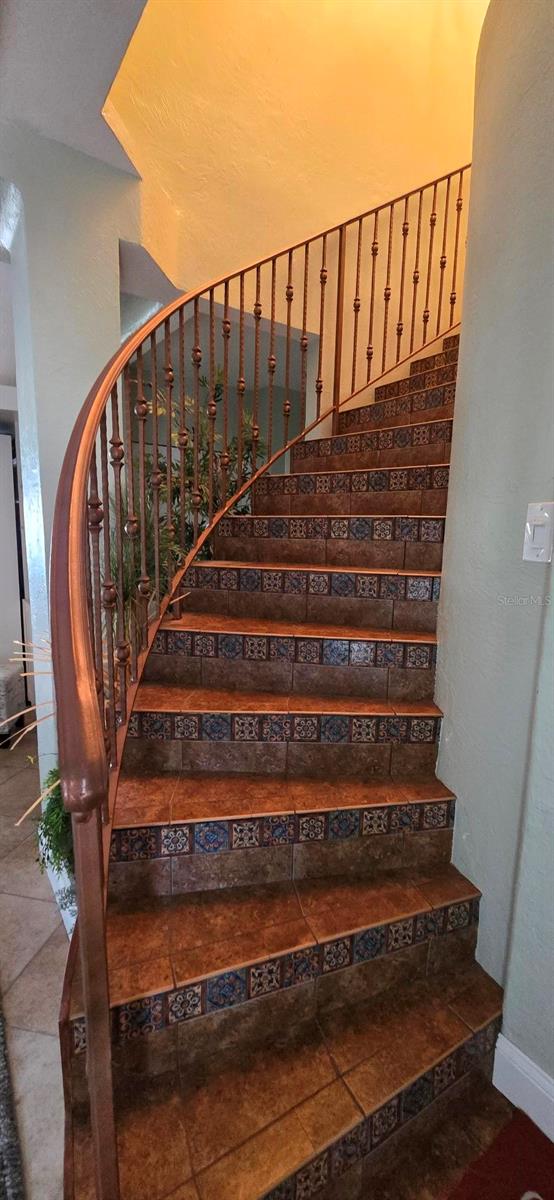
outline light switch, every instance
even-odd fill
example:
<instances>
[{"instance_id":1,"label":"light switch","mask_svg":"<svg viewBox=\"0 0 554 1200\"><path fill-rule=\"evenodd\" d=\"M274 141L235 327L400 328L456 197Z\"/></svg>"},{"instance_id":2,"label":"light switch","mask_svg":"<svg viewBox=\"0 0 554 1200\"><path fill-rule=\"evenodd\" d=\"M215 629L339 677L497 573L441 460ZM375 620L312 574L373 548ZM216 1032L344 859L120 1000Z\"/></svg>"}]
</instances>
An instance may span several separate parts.
<instances>
[{"instance_id":1,"label":"light switch","mask_svg":"<svg viewBox=\"0 0 554 1200\"><path fill-rule=\"evenodd\" d=\"M542 562L547 563L552 561L554 521L554 502L540 502L528 504L523 551L523 557L524 561Z\"/></svg>"}]
</instances>

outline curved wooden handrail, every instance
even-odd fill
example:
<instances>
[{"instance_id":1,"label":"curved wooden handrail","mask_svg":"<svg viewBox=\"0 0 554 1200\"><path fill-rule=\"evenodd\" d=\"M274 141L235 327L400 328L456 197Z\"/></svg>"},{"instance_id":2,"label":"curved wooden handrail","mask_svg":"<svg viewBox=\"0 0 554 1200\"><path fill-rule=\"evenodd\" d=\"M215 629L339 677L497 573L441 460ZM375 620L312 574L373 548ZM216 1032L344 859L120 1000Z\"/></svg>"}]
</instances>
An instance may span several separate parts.
<instances>
[{"instance_id":1,"label":"curved wooden handrail","mask_svg":"<svg viewBox=\"0 0 554 1200\"><path fill-rule=\"evenodd\" d=\"M120 596L124 571L121 530L132 548L132 584L138 598L136 680L162 614L174 600L184 574L224 515L245 497L252 485L301 439L332 417L336 430L339 408L436 339L428 336L431 315L439 337L455 327L456 280L459 267L463 181L469 164L429 183L173 300L126 340L97 378L78 416L64 458L55 507L51 564L52 639L61 781L64 804L73 816L82 967L98 1197L118 1200L117 1157L111 1083L109 1008L105 939L102 819L107 819L110 765L115 768L130 714L126 703L116 703L112 615L118 591L109 562L115 546ZM169 588L152 621L148 609L153 584L145 567L147 502L153 495L156 572L160 579L160 472L158 459L157 360L160 330L163 336L166 419L165 480L169 499L164 520L170 547L173 539L173 496L174 450L180 457L179 501L184 519L186 496L192 496L193 543L177 570L169 569ZM277 322L286 345L286 375L282 444L271 452L274 340ZM359 365L358 324L363 233L368 219L372 241L365 275L369 319L366 378L362 388L354 386ZM229 286L234 282L240 289L240 304L232 309L237 318L239 371L235 409L228 415ZM222 307L224 347L223 385L224 451L216 455L215 305ZM245 336L249 337L254 368L254 394L251 429L253 464L247 477L243 475ZM265 309L269 332L268 395L263 404L259 397L261 292L262 268L271 268L271 284ZM294 340L292 321L294 254L304 250L302 336ZM185 421L185 313L194 327L192 353L192 438ZM289 438L291 356L293 347L299 347L300 430ZM318 352L312 419L306 420L309 306ZM174 372L171 360L172 323L178 317L180 412L178 430L172 430ZM357 264L350 330L344 330L350 233L357 241ZM205 528L200 528L202 499L199 475L201 437L207 436L209 507ZM114 534L106 502L111 500L109 465L120 482L122 461L126 462L127 514L117 487ZM406 287L409 201L418 199L410 301ZM335 276L334 344L325 344L329 271ZM237 443L237 486L228 493L229 428L234 424ZM263 407L269 431L267 459L257 466L260 412ZM209 352L208 401L199 402L202 341ZM341 364L348 337L352 344L351 387L342 387ZM246 327L245 280L255 287L254 322ZM322 248L321 267L309 286L309 251L318 244ZM145 466L146 422L152 421L154 446L149 478ZM276 278L282 262L289 269L283 303L276 301ZM453 265L446 321L441 324L446 264ZM380 371L371 379L377 325L382 330L379 351ZM150 353L151 405L145 400L144 359ZM402 341L406 334L405 311L411 306L410 351L402 356ZM129 645L123 645L118 662L120 677L126 680ZM209 306L208 333L200 333L200 301ZM379 236L383 237L383 278L376 286ZM192 443L193 462L190 479L185 478L183 463ZM131 365L136 372L134 409L129 398ZM400 239L394 243L395 214L403 216ZM111 464L107 455L110 402L112 407ZM213 503L215 483L223 481L222 503ZM383 235L377 232L382 213L389 214ZM440 256L433 269L436 225ZM385 366L395 340L396 356L391 366ZM415 338L415 321L422 322L421 338ZM102 532L107 539L102 557L99 547ZM333 402L321 405L324 388ZM102 662L107 658L107 682Z\"/></svg>"}]
</instances>

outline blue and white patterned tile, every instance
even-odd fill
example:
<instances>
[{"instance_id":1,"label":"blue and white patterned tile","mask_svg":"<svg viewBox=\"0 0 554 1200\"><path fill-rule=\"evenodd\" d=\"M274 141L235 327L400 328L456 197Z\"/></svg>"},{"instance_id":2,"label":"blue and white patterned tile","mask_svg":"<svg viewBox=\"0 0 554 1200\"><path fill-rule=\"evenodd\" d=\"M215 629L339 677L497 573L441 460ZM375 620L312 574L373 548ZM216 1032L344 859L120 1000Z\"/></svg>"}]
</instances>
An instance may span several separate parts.
<instances>
[{"instance_id":1,"label":"blue and white patterned tile","mask_svg":"<svg viewBox=\"0 0 554 1200\"><path fill-rule=\"evenodd\" d=\"M317 978L320 973L320 957L319 946L302 948L283 957L283 987L287 988L301 984Z\"/></svg>"},{"instance_id":2,"label":"blue and white patterned tile","mask_svg":"<svg viewBox=\"0 0 554 1200\"><path fill-rule=\"evenodd\" d=\"M246 635L243 640L243 651L245 660L264 661L268 658L268 640L265 636Z\"/></svg>"},{"instance_id":3,"label":"blue and white patterned tile","mask_svg":"<svg viewBox=\"0 0 554 1200\"><path fill-rule=\"evenodd\" d=\"M370 540L374 536L373 529L374 522L371 519L362 517L356 517L351 519L350 526L350 537L356 541L365 540Z\"/></svg>"},{"instance_id":4,"label":"blue and white patterned tile","mask_svg":"<svg viewBox=\"0 0 554 1200\"><path fill-rule=\"evenodd\" d=\"M283 814L265 817L261 819L261 837L262 845L267 846L275 846L289 844L295 842L296 830L295 818L293 814Z\"/></svg>"},{"instance_id":5,"label":"blue and white patterned tile","mask_svg":"<svg viewBox=\"0 0 554 1200\"><path fill-rule=\"evenodd\" d=\"M433 580L429 577L408 576L406 583L406 597L408 600L429 601L432 599L432 588Z\"/></svg>"},{"instance_id":6,"label":"blue and white patterned tile","mask_svg":"<svg viewBox=\"0 0 554 1200\"><path fill-rule=\"evenodd\" d=\"M420 525L418 517L399 517L395 519L394 534L396 540L408 541L413 542L418 541Z\"/></svg>"},{"instance_id":7,"label":"blue and white patterned tile","mask_svg":"<svg viewBox=\"0 0 554 1200\"><path fill-rule=\"evenodd\" d=\"M373 575L360 575L355 578L356 588L356 595L361 598L376 599L379 594L379 576Z\"/></svg>"},{"instance_id":8,"label":"blue and white patterned tile","mask_svg":"<svg viewBox=\"0 0 554 1200\"><path fill-rule=\"evenodd\" d=\"M283 587L283 575L281 571L268 571L264 570L262 573L262 591L268 593L277 593L282 591Z\"/></svg>"},{"instance_id":9,"label":"blue and white patterned tile","mask_svg":"<svg viewBox=\"0 0 554 1200\"><path fill-rule=\"evenodd\" d=\"M189 825L177 825L165 826L161 827L160 835L161 843L160 847L162 857L168 856L188 854L191 849L191 833Z\"/></svg>"},{"instance_id":10,"label":"blue and white patterned tile","mask_svg":"<svg viewBox=\"0 0 554 1200\"><path fill-rule=\"evenodd\" d=\"M150 827L120 829L118 840L118 860L128 862L149 859L157 857L159 853L158 844L158 834L157 829Z\"/></svg>"},{"instance_id":11,"label":"blue and white patterned tile","mask_svg":"<svg viewBox=\"0 0 554 1200\"><path fill-rule=\"evenodd\" d=\"M389 806L379 808L372 807L365 810L362 815L362 823L361 830L362 836L370 836L387 834L389 831L389 823L390 817Z\"/></svg>"},{"instance_id":12,"label":"blue and white patterned tile","mask_svg":"<svg viewBox=\"0 0 554 1200\"><path fill-rule=\"evenodd\" d=\"M419 829L421 816L420 811L420 806L415 803L410 805L396 805L391 808L390 821L390 832L415 831Z\"/></svg>"},{"instance_id":13,"label":"blue and white patterned tile","mask_svg":"<svg viewBox=\"0 0 554 1200\"><path fill-rule=\"evenodd\" d=\"M229 849L229 832L227 822L221 821L208 821L204 822L199 822L194 825L194 845L196 853L216 853Z\"/></svg>"},{"instance_id":14,"label":"blue and white patterned tile","mask_svg":"<svg viewBox=\"0 0 554 1200\"><path fill-rule=\"evenodd\" d=\"M458 1062L456 1054L452 1054L436 1065L433 1072L433 1087L434 1095L437 1096L455 1083L458 1076Z\"/></svg>"},{"instance_id":15,"label":"blue and white patterned tile","mask_svg":"<svg viewBox=\"0 0 554 1200\"><path fill-rule=\"evenodd\" d=\"M140 714L135 712L131 714L128 724L127 733L127 737L132 738L136 738L140 736Z\"/></svg>"},{"instance_id":16,"label":"blue and white patterned tile","mask_svg":"<svg viewBox=\"0 0 554 1200\"><path fill-rule=\"evenodd\" d=\"M435 802L423 805L422 822L422 828L429 829L448 828L449 823L448 802Z\"/></svg>"},{"instance_id":17,"label":"blue and white patterned tile","mask_svg":"<svg viewBox=\"0 0 554 1200\"><path fill-rule=\"evenodd\" d=\"M331 594L343 597L355 595L356 587L356 577L352 574L340 572L335 572L331 574Z\"/></svg>"},{"instance_id":18,"label":"blue and white patterned tile","mask_svg":"<svg viewBox=\"0 0 554 1200\"><path fill-rule=\"evenodd\" d=\"M72 1023L73 1045L73 1053L78 1054L83 1053L86 1049L86 1025L85 1016L74 1019Z\"/></svg>"},{"instance_id":19,"label":"blue and white patterned tile","mask_svg":"<svg viewBox=\"0 0 554 1200\"><path fill-rule=\"evenodd\" d=\"M430 543L441 543L443 540L444 524L443 520L422 519L420 529L420 541Z\"/></svg>"},{"instance_id":20,"label":"blue and white patterned tile","mask_svg":"<svg viewBox=\"0 0 554 1200\"><path fill-rule=\"evenodd\" d=\"M236 741L255 741L259 740L259 717L248 714L241 714L234 716L232 724L233 728L233 739Z\"/></svg>"},{"instance_id":21,"label":"blue and white patterned tile","mask_svg":"<svg viewBox=\"0 0 554 1200\"><path fill-rule=\"evenodd\" d=\"M324 944L322 952L322 969L323 973L329 973L349 966L351 962L351 947L349 938L341 938Z\"/></svg>"},{"instance_id":22,"label":"blue and white patterned tile","mask_svg":"<svg viewBox=\"0 0 554 1200\"><path fill-rule=\"evenodd\" d=\"M387 952L393 952L404 948L413 944L414 924L413 918L410 917L401 921L390 923L387 928Z\"/></svg>"},{"instance_id":23,"label":"blue and white patterned tile","mask_svg":"<svg viewBox=\"0 0 554 1200\"><path fill-rule=\"evenodd\" d=\"M331 1173L333 1178L340 1177L369 1153L370 1141L370 1123L369 1119L362 1122L349 1132L341 1137L333 1146L331 1152Z\"/></svg>"},{"instance_id":24,"label":"blue and white patterned tile","mask_svg":"<svg viewBox=\"0 0 554 1200\"><path fill-rule=\"evenodd\" d=\"M432 743L436 740L437 732L436 718L411 718L409 729L409 741L413 743L424 743L428 744Z\"/></svg>"},{"instance_id":25,"label":"blue and white patterned tile","mask_svg":"<svg viewBox=\"0 0 554 1200\"><path fill-rule=\"evenodd\" d=\"M322 814L305 814L298 817L298 837L300 842L320 841L325 839L325 816Z\"/></svg>"},{"instance_id":26,"label":"blue and white patterned tile","mask_svg":"<svg viewBox=\"0 0 554 1200\"><path fill-rule=\"evenodd\" d=\"M183 630L168 630L166 637L167 653L188 656L192 654L193 639L191 633Z\"/></svg>"},{"instance_id":27,"label":"blue and white patterned tile","mask_svg":"<svg viewBox=\"0 0 554 1200\"><path fill-rule=\"evenodd\" d=\"M176 715L174 722L174 735L176 739L185 740L198 740L199 736L200 722L198 716L184 715Z\"/></svg>"},{"instance_id":28,"label":"blue and white patterned tile","mask_svg":"<svg viewBox=\"0 0 554 1200\"><path fill-rule=\"evenodd\" d=\"M400 1097L395 1097L373 1113L370 1119L371 1127L371 1148L375 1147L381 1144L394 1133L398 1126L400 1121Z\"/></svg>"},{"instance_id":29,"label":"blue and white patterned tile","mask_svg":"<svg viewBox=\"0 0 554 1200\"><path fill-rule=\"evenodd\" d=\"M402 1121L405 1122L415 1116L430 1104L434 1098L433 1085L433 1073L429 1072L416 1080L402 1092L401 1099L401 1107Z\"/></svg>"},{"instance_id":30,"label":"blue and white patterned tile","mask_svg":"<svg viewBox=\"0 0 554 1200\"><path fill-rule=\"evenodd\" d=\"M393 540L394 532L394 521L389 518L380 518L373 521L373 540Z\"/></svg>"},{"instance_id":31,"label":"blue and white patterned tile","mask_svg":"<svg viewBox=\"0 0 554 1200\"><path fill-rule=\"evenodd\" d=\"M349 644L347 640L327 638L323 640L322 661L324 665L341 666L348 665L349 655Z\"/></svg>"},{"instance_id":32,"label":"blue and white patterned tile","mask_svg":"<svg viewBox=\"0 0 554 1200\"><path fill-rule=\"evenodd\" d=\"M260 718L260 739L265 742L286 742L290 740L291 728L291 719L288 715L282 714L272 714Z\"/></svg>"},{"instance_id":33,"label":"blue and white patterned tile","mask_svg":"<svg viewBox=\"0 0 554 1200\"><path fill-rule=\"evenodd\" d=\"M353 962L359 962L368 961L378 957L386 952L386 926L376 926L354 935L353 952Z\"/></svg>"},{"instance_id":34,"label":"blue and white patterned tile","mask_svg":"<svg viewBox=\"0 0 554 1200\"><path fill-rule=\"evenodd\" d=\"M206 1011L215 1011L230 1007L241 1003L247 999L247 990L246 969L242 969L225 972L206 981Z\"/></svg>"},{"instance_id":35,"label":"blue and white patterned tile","mask_svg":"<svg viewBox=\"0 0 554 1200\"><path fill-rule=\"evenodd\" d=\"M405 577L390 575L381 577L379 594L381 599L403 599L405 595Z\"/></svg>"},{"instance_id":36,"label":"blue and white patterned tile","mask_svg":"<svg viewBox=\"0 0 554 1200\"><path fill-rule=\"evenodd\" d=\"M319 718L316 716L296 716L293 718L292 737L293 741L307 741L311 742L318 741L319 735Z\"/></svg>"},{"instance_id":37,"label":"blue and white patterned tile","mask_svg":"<svg viewBox=\"0 0 554 1200\"><path fill-rule=\"evenodd\" d=\"M347 839L358 836L360 831L360 814L358 810L354 809L343 809L329 812L328 817L328 835L331 840Z\"/></svg>"},{"instance_id":38,"label":"blue and white patterned tile","mask_svg":"<svg viewBox=\"0 0 554 1200\"><path fill-rule=\"evenodd\" d=\"M326 1151L296 1173L296 1187L295 1200L311 1200L327 1183L329 1179L329 1153Z\"/></svg>"},{"instance_id":39,"label":"blue and white patterned tile","mask_svg":"<svg viewBox=\"0 0 554 1200\"><path fill-rule=\"evenodd\" d=\"M287 661L292 662L294 659L295 645L294 638L290 637L286 637L272 636L269 640L269 658L273 661Z\"/></svg>"},{"instance_id":40,"label":"blue and white patterned tile","mask_svg":"<svg viewBox=\"0 0 554 1200\"><path fill-rule=\"evenodd\" d=\"M325 595L329 594L330 586L330 580L328 574L321 572L310 572L308 578L308 585L307 590L310 595ZM332 577L331 575L331 588L332 586Z\"/></svg>"},{"instance_id":41,"label":"blue and white patterned tile","mask_svg":"<svg viewBox=\"0 0 554 1200\"><path fill-rule=\"evenodd\" d=\"M160 994L131 1001L120 1006L117 1010L117 1024L119 1037L123 1040L132 1040L157 1031L163 1028L163 998Z\"/></svg>"},{"instance_id":42,"label":"blue and white patterned tile","mask_svg":"<svg viewBox=\"0 0 554 1200\"><path fill-rule=\"evenodd\" d=\"M250 592L259 591L261 584L261 571L259 570L246 568L240 570L239 578L240 586L240 590Z\"/></svg>"},{"instance_id":43,"label":"blue and white patterned tile","mask_svg":"<svg viewBox=\"0 0 554 1200\"><path fill-rule=\"evenodd\" d=\"M159 630L156 634L152 643L151 650L153 653L166 654L166 632L163 630Z\"/></svg>"},{"instance_id":44,"label":"blue and white patterned tile","mask_svg":"<svg viewBox=\"0 0 554 1200\"><path fill-rule=\"evenodd\" d=\"M471 901L465 901L460 903L448 906L447 915L446 928L447 932L468 927L471 922Z\"/></svg>"},{"instance_id":45,"label":"blue and white patterned tile","mask_svg":"<svg viewBox=\"0 0 554 1200\"><path fill-rule=\"evenodd\" d=\"M281 960L268 960L268 961L252 965L249 969L250 986L249 991L252 998L271 993L281 988Z\"/></svg>"},{"instance_id":46,"label":"blue and white patterned tile","mask_svg":"<svg viewBox=\"0 0 554 1200\"><path fill-rule=\"evenodd\" d=\"M376 645L375 641L365 640L362 641L354 640L350 642L350 665L372 666L375 665Z\"/></svg>"},{"instance_id":47,"label":"blue and white patterned tile","mask_svg":"<svg viewBox=\"0 0 554 1200\"><path fill-rule=\"evenodd\" d=\"M296 642L296 662L303 664L319 664L321 660L322 643L320 638L298 638Z\"/></svg>"},{"instance_id":48,"label":"blue and white patterned tile","mask_svg":"<svg viewBox=\"0 0 554 1200\"><path fill-rule=\"evenodd\" d=\"M220 657L232 660L241 658L243 655L243 639L241 635L229 634L218 634L218 652Z\"/></svg>"},{"instance_id":49,"label":"blue and white patterned tile","mask_svg":"<svg viewBox=\"0 0 554 1200\"><path fill-rule=\"evenodd\" d=\"M180 988L168 994L168 1023L173 1024L188 1020L201 1015L202 1011L201 994L201 984L199 983Z\"/></svg>"},{"instance_id":50,"label":"blue and white patterned tile","mask_svg":"<svg viewBox=\"0 0 554 1200\"><path fill-rule=\"evenodd\" d=\"M327 743L344 743L349 741L349 728L350 724L348 716L336 715L321 715L321 741Z\"/></svg>"},{"instance_id":51,"label":"blue and white patterned tile","mask_svg":"<svg viewBox=\"0 0 554 1200\"><path fill-rule=\"evenodd\" d=\"M434 646L417 643L415 644L409 644L406 646L405 663L407 669L430 669L434 664Z\"/></svg>"},{"instance_id":52,"label":"blue and white patterned tile","mask_svg":"<svg viewBox=\"0 0 554 1200\"><path fill-rule=\"evenodd\" d=\"M286 571L284 574L284 593L293 595L302 594L306 591L307 583L307 573L304 571Z\"/></svg>"},{"instance_id":53,"label":"blue and white patterned tile","mask_svg":"<svg viewBox=\"0 0 554 1200\"><path fill-rule=\"evenodd\" d=\"M203 740L212 741L229 741L231 734L231 718L229 714L223 713L202 714L201 725L201 736Z\"/></svg>"},{"instance_id":54,"label":"blue and white patterned tile","mask_svg":"<svg viewBox=\"0 0 554 1200\"><path fill-rule=\"evenodd\" d=\"M219 588L226 590L237 590L239 586L239 574L238 570L230 568L219 569Z\"/></svg>"},{"instance_id":55,"label":"blue and white patterned tile","mask_svg":"<svg viewBox=\"0 0 554 1200\"><path fill-rule=\"evenodd\" d=\"M260 823L258 819L248 819L233 822L231 829L231 843L232 849L244 849L256 847L260 846Z\"/></svg>"}]
</instances>

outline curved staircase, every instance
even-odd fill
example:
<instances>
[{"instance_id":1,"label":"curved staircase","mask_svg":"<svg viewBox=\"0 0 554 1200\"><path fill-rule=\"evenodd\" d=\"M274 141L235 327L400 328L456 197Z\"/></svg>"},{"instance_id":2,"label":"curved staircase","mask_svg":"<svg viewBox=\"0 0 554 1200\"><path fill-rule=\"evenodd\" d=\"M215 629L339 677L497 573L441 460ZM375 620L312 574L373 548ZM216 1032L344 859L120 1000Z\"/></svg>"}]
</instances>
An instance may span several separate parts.
<instances>
[{"instance_id":1,"label":"curved staircase","mask_svg":"<svg viewBox=\"0 0 554 1200\"><path fill-rule=\"evenodd\" d=\"M411 362L406 376L377 388L373 404L342 410L335 435L301 440L292 450L288 473L267 473L254 484L250 514L225 514L184 577L179 615L166 614L152 642L130 716L113 817L108 885L107 945L120 1184L122 1200L332 1200L385 1195L371 1187L385 1145L434 1119L467 1086L476 1070L488 1071L501 1013L501 992L474 961L480 892L449 863L456 797L433 774L442 715L433 701L436 636L458 342L451 334L437 353ZM82 999L75 977L71 1013L73 1200L89 1200L95 1193L84 1060L86 1038Z\"/></svg>"}]
</instances>

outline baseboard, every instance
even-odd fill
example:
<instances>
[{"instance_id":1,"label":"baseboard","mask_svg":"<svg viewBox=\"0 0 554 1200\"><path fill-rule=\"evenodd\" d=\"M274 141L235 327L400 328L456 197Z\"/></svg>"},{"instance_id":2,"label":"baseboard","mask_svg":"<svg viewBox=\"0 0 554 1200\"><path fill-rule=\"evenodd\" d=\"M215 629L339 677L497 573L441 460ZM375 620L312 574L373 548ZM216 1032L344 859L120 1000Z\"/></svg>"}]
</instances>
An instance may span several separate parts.
<instances>
[{"instance_id":1,"label":"baseboard","mask_svg":"<svg viewBox=\"0 0 554 1200\"><path fill-rule=\"evenodd\" d=\"M549 1139L554 1141L554 1080L502 1034L498 1035L494 1063L493 1082L496 1088L501 1092L516 1106L525 1112Z\"/></svg>"}]
</instances>

